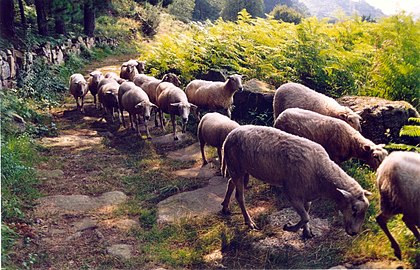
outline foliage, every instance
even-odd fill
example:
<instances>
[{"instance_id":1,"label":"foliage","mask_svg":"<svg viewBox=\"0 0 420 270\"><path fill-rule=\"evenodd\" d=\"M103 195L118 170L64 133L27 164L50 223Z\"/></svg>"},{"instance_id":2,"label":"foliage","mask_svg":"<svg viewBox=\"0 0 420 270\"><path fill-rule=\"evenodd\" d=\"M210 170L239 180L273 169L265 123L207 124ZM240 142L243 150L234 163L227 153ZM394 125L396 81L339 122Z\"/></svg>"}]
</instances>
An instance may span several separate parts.
<instances>
[{"instance_id":1,"label":"foliage","mask_svg":"<svg viewBox=\"0 0 420 270\"><path fill-rule=\"evenodd\" d=\"M414 125L420 125L420 117L411 117L408 119L408 123Z\"/></svg>"},{"instance_id":2,"label":"foliage","mask_svg":"<svg viewBox=\"0 0 420 270\"><path fill-rule=\"evenodd\" d=\"M7 226L2 223L1 226L1 259L3 267L8 264L10 250L14 243L18 237L18 235L11 229Z\"/></svg>"},{"instance_id":3,"label":"foliage","mask_svg":"<svg viewBox=\"0 0 420 270\"><path fill-rule=\"evenodd\" d=\"M263 17L264 15L264 5L263 0L226 0L223 8L221 12L222 19L234 21L238 18L238 14L241 10L245 9L251 16L256 17Z\"/></svg>"},{"instance_id":4,"label":"foliage","mask_svg":"<svg viewBox=\"0 0 420 270\"><path fill-rule=\"evenodd\" d=\"M127 18L122 18L107 16L99 16L96 21L97 22L95 32L100 36L104 36L112 39L116 39L122 42L127 42L127 39L131 39L135 37L135 33L140 30L141 24L137 21L133 19Z\"/></svg>"},{"instance_id":5,"label":"foliage","mask_svg":"<svg viewBox=\"0 0 420 270\"><path fill-rule=\"evenodd\" d=\"M210 69L225 69L232 73L242 73L267 82L277 87L283 83L290 81L302 83L322 93L335 97L346 95L365 95L397 100L403 99L418 107L419 79L420 65L418 64L420 45L418 32L420 21L413 21L412 16L400 15L384 19L376 23L367 22L355 17L332 24L327 21L314 18L306 18L298 25L279 22L273 19L252 18L248 12L241 10L237 22L218 20L213 23L191 23L181 32L168 32L156 37L156 44L147 45L140 49L143 57L151 65L151 74L155 75L176 70L185 82Z\"/></svg>"},{"instance_id":6,"label":"foliage","mask_svg":"<svg viewBox=\"0 0 420 270\"><path fill-rule=\"evenodd\" d=\"M204 21L207 19L211 20L215 20L220 17L220 13L223 7L224 1L222 0L196 0L195 3L194 11L193 12L192 19L196 21Z\"/></svg>"},{"instance_id":7,"label":"foliage","mask_svg":"<svg viewBox=\"0 0 420 270\"><path fill-rule=\"evenodd\" d=\"M404 125L401 129L399 135L400 136L416 137L420 137L420 126L410 125Z\"/></svg>"},{"instance_id":8,"label":"foliage","mask_svg":"<svg viewBox=\"0 0 420 270\"><path fill-rule=\"evenodd\" d=\"M174 0L172 4L168 6L168 10L170 14L172 14L178 19L184 22L189 22L192 18L195 5L195 1L193 0Z\"/></svg>"},{"instance_id":9,"label":"foliage","mask_svg":"<svg viewBox=\"0 0 420 270\"><path fill-rule=\"evenodd\" d=\"M297 24L301 22L303 15L294 9L290 8L285 5L278 5L271 11L270 15L272 15L274 19L285 22Z\"/></svg>"},{"instance_id":10,"label":"foliage","mask_svg":"<svg viewBox=\"0 0 420 270\"><path fill-rule=\"evenodd\" d=\"M399 144L391 143L385 146L385 148L389 151L412 151L419 152L420 154L420 147L406 144Z\"/></svg>"}]
</instances>

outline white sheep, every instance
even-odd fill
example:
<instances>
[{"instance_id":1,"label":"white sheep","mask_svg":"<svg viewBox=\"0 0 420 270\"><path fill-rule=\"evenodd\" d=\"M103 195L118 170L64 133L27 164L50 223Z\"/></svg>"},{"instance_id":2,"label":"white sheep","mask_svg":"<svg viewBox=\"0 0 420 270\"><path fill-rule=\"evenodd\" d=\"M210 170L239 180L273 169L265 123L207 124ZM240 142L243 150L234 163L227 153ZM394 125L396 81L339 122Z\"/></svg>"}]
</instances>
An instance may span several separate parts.
<instances>
[{"instance_id":1,"label":"white sheep","mask_svg":"<svg viewBox=\"0 0 420 270\"><path fill-rule=\"evenodd\" d=\"M149 140L151 137L149 132L148 123L150 116L151 108L157 106L150 102L148 97L146 93L142 89L131 82L125 82L119 87L121 92L121 87L126 88L120 100L123 108L128 111L131 124L133 121L136 125L136 130L141 138L141 133L139 128L140 116L144 116L143 117L144 124L146 129L147 137Z\"/></svg>"},{"instance_id":2,"label":"white sheep","mask_svg":"<svg viewBox=\"0 0 420 270\"><path fill-rule=\"evenodd\" d=\"M341 105L333 99L315 91L301 84L295 83L287 83L282 85L276 90L273 103L274 115L275 120L281 112L289 108L300 108L316 112L325 115L337 118L345 121L356 130L361 131L361 127L360 123L361 117L349 108Z\"/></svg>"},{"instance_id":3,"label":"white sheep","mask_svg":"<svg viewBox=\"0 0 420 270\"><path fill-rule=\"evenodd\" d=\"M329 159L328 155L322 146L307 139L287 133L271 127L267 127L247 125L239 127L230 132L223 145L223 160L231 177L228 183L228 187L223 204L222 213L229 214L229 204L232 193L236 187L236 198L240 207L246 223L252 229L257 228L245 208L244 197L244 181L250 175L271 185L282 186L286 195L301 218L297 224L292 225L288 224L284 225L284 230L297 232L302 227L304 237L309 238L313 236L309 226L309 210L311 201L321 197L327 197L336 202L344 217L345 230L350 235L354 235L360 232L369 203L366 196L371 194L362 188L358 182L344 172L339 166Z\"/></svg>"},{"instance_id":4,"label":"white sheep","mask_svg":"<svg viewBox=\"0 0 420 270\"><path fill-rule=\"evenodd\" d=\"M83 112L84 98L88 91L88 84L82 74L77 73L70 76L69 85L69 90L71 94L72 94L76 101L77 109ZM81 105L79 105L79 98L81 101Z\"/></svg>"},{"instance_id":5,"label":"white sheep","mask_svg":"<svg viewBox=\"0 0 420 270\"><path fill-rule=\"evenodd\" d=\"M118 116L119 105L118 102L118 90L120 86L114 79L104 79L99 83L98 98L99 102L103 105L103 107L105 110L105 114L111 115L111 119L115 121L115 119L114 115L116 111Z\"/></svg>"},{"instance_id":6,"label":"white sheep","mask_svg":"<svg viewBox=\"0 0 420 270\"><path fill-rule=\"evenodd\" d=\"M102 72L98 71L94 71L89 74L90 76L88 80L88 82L89 90L92 95L94 99L94 104L96 108L97 105L97 98L96 98L99 88L98 86L101 80L104 79Z\"/></svg>"},{"instance_id":7,"label":"white sheep","mask_svg":"<svg viewBox=\"0 0 420 270\"><path fill-rule=\"evenodd\" d=\"M186 94L179 88L171 83L167 82L163 82L158 85L157 91L161 92L157 100L157 104L159 108L160 112L160 120L162 128L165 130L163 122L163 117L162 112L170 114L173 130L174 140L178 140L176 133L176 125L175 116L178 115L182 118L182 131L184 134L186 130L186 126L191 108L196 108L196 106L188 101Z\"/></svg>"},{"instance_id":8,"label":"white sheep","mask_svg":"<svg viewBox=\"0 0 420 270\"><path fill-rule=\"evenodd\" d=\"M376 170L385 157L389 154L383 147L385 145L376 145L371 140L367 139L361 134L344 121L339 119L319 114L319 113L298 108L290 108L282 112L275 121L274 127L289 133L303 137L320 144L324 147L332 160L339 164L353 157L363 160L372 168Z\"/></svg>"},{"instance_id":9,"label":"white sheep","mask_svg":"<svg viewBox=\"0 0 420 270\"><path fill-rule=\"evenodd\" d=\"M145 64L145 62L141 61L134 60L130 60L128 61L123 63L121 67L120 76L122 79L126 79L132 81L137 74L140 74L144 72Z\"/></svg>"},{"instance_id":10,"label":"white sheep","mask_svg":"<svg viewBox=\"0 0 420 270\"><path fill-rule=\"evenodd\" d=\"M412 152L393 152L382 162L377 171L377 179L376 183L380 193L381 199L381 211L376 219L379 225L385 233L390 241L396 257L401 259L401 250L398 244L391 234L387 227L387 223L390 218L397 214L403 214L402 219L406 225L413 233L419 242L420 240L420 234L417 228L420 228L420 154Z\"/></svg>"},{"instance_id":11,"label":"white sheep","mask_svg":"<svg viewBox=\"0 0 420 270\"><path fill-rule=\"evenodd\" d=\"M111 78L115 80L120 84L123 84L121 83L128 81L125 79L121 78L114 72L109 72L105 73L104 79L105 78Z\"/></svg>"},{"instance_id":12,"label":"white sheep","mask_svg":"<svg viewBox=\"0 0 420 270\"><path fill-rule=\"evenodd\" d=\"M206 144L217 148L218 157L221 163L222 157L221 149L224 141L229 133L234 129L240 126L238 123L232 120L226 116L216 112L212 113L208 113L204 115L199 123L197 131L197 135L200 145L201 155L202 153L203 166L208 163L205 157L204 148Z\"/></svg>"},{"instance_id":13,"label":"white sheep","mask_svg":"<svg viewBox=\"0 0 420 270\"><path fill-rule=\"evenodd\" d=\"M227 113L230 119L231 117L231 109L233 102L233 96L235 92L240 92L243 90L242 81L243 76L236 74L228 77L225 82L216 82L201 80L193 80L186 86L185 91L189 101L194 104L198 107L196 117L200 119L198 109L208 109L212 110L219 109L223 109L227 110Z\"/></svg>"}]
</instances>

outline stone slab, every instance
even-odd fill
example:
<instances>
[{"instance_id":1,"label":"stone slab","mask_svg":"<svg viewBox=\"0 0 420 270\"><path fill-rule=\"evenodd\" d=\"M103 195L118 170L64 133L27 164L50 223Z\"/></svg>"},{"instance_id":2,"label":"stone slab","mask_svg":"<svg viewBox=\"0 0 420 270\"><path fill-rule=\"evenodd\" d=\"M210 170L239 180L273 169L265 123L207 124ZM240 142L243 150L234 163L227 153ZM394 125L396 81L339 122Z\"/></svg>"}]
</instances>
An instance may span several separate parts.
<instances>
[{"instance_id":1,"label":"stone slab","mask_svg":"<svg viewBox=\"0 0 420 270\"><path fill-rule=\"evenodd\" d=\"M167 155L167 157L174 160L183 161L196 161L201 159L201 155L199 143L195 143L185 148L170 152Z\"/></svg>"}]
</instances>

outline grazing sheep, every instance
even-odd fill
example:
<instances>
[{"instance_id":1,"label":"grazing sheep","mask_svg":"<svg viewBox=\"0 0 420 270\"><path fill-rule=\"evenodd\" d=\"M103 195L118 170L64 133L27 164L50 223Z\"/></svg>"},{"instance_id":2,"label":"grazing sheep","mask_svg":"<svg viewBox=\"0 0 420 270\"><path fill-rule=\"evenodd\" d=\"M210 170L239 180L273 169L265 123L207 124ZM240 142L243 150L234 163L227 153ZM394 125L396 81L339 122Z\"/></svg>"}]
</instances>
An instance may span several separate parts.
<instances>
[{"instance_id":1,"label":"grazing sheep","mask_svg":"<svg viewBox=\"0 0 420 270\"><path fill-rule=\"evenodd\" d=\"M143 73L145 65L143 64L146 62L143 62L135 60L130 60L128 61L123 63L121 67L120 76L122 79L126 79L132 81L133 81L134 77L140 73ZM139 62L141 67L139 68L138 69ZM140 69L143 72L139 72Z\"/></svg>"},{"instance_id":2,"label":"grazing sheep","mask_svg":"<svg viewBox=\"0 0 420 270\"><path fill-rule=\"evenodd\" d=\"M224 82L216 82L201 80L193 80L186 86L185 91L189 101L196 105L200 109L208 109L212 110L217 109L223 109L227 110L227 113L230 119L231 117L231 107L233 103L233 96L236 91L241 92L243 89L242 84L242 80L243 76L235 74L228 77L228 79ZM197 113L196 117L199 118L199 113L197 109Z\"/></svg>"},{"instance_id":3,"label":"grazing sheep","mask_svg":"<svg viewBox=\"0 0 420 270\"><path fill-rule=\"evenodd\" d=\"M245 208L244 197L244 182L249 174L271 185L282 186L286 195L301 218L297 224L292 225L288 224L284 226L284 230L296 232L303 227L303 236L309 238L313 236L309 226L309 210L311 201L321 197L327 197L336 202L344 217L345 229L349 235L356 235L360 230L369 204L366 196L371 194L362 188L359 183L344 172L338 165L331 161L322 146L307 139L292 135L271 127L267 127L247 125L236 128L228 135L223 145L223 160L231 177L228 183L228 187L225 198L222 203L223 207L222 212L228 215L230 198L234 189L236 188L236 197L247 225L252 229L257 228Z\"/></svg>"},{"instance_id":4,"label":"grazing sheep","mask_svg":"<svg viewBox=\"0 0 420 270\"><path fill-rule=\"evenodd\" d=\"M189 103L186 94L179 88L171 83L167 82L163 82L158 85L157 91L161 93L160 94L157 99L157 104L160 110L160 120L162 128L165 130L163 123L163 117L162 112L170 114L172 123L173 129L174 140L178 140L176 133L176 125L175 116L178 115L182 118L182 132L185 133L189 114L191 108L197 108L194 104Z\"/></svg>"},{"instance_id":5,"label":"grazing sheep","mask_svg":"<svg viewBox=\"0 0 420 270\"><path fill-rule=\"evenodd\" d=\"M228 134L234 129L240 126L238 123L219 113L208 113L203 116L198 126L197 136L200 144L201 154L202 154L203 166L208 163L205 157L204 148L206 144L217 148L218 155L220 163L222 159L221 148L222 150L222 145Z\"/></svg>"},{"instance_id":6,"label":"grazing sheep","mask_svg":"<svg viewBox=\"0 0 420 270\"><path fill-rule=\"evenodd\" d=\"M290 108L282 112L275 121L274 127L289 133L303 137L315 142L323 146L333 161L339 164L353 157L363 160L375 171L383 160L388 154L382 145L377 145L364 137L357 131L345 122L339 119L327 116L314 112L298 108Z\"/></svg>"},{"instance_id":7,"label":"grazing sheep","mask_svg":"<svg viewBox=\"0 0 420 270\"><path fill-rule=\"evenodd\" d=\"M97 100L96 96L98 92L99 89L98 86L101 80L105 78L104 77L100 71L94 71L89 74L92 77L89 77L88 82L89 90L92 95L94 99L94 104L96 108L97 105Z\"/></svg>"},{"instance_id":8,"label":"grazing sheep","mask_svg":"<svg viewBox=\"0 0 420 270\"><path fill-rule=\"evenodd\" d=\"M140 116L143 116L144 125L145 125L148 140L151 138L148 127L148 121L150 117L151 108L157 106L150 102L148 97L146 93L139 87L135 85L131 82L125 82L120 87L120 92L122 87L125 92L119 100L123 108L128 111L131 123L135 121L137 132L141 138L141 133L138 126L140 121Z\"/></svg>"},{"instance_id":9,"label":"grazing sheep","mask_svg":"<svg viewBox=\"0 0 420 270\"><path fill-rule=\"evenodd\" d=\"M387 227L387 221L393 216L397 214L403 214L402 219L406 225L413 233L419 242L420 240L420 234L417 228L420 228L420 154L412 152L393 152L382 162L377 171L377 184L381 197L381 211L376 219L379 225L387 236L390 241L396 257L401 259L401 250L398 244L391 234Z\"/></svg>"},{"instance_id":10,"label":"grazing sheep","mask_svg":"<svg viewBox=\"0 0 420 270\"><path fill-rule=\"evenodd\" d=\"M103 79L99 84L98 99L101 104L102 104L105 110L105 114L111 115L113 120L115 119L114 114L116 110L118 116L119 103L118 105L118 92L120 85L113 79Z\"/></svg>"},{"instance_id":11,"label":"grazing sheep","mask_svg":"<svg viewBox=\"0 0 420 270\"><path fill-rule=\"evenodd\" d=\"M88 84L82 74L77 73L70 76L69 85L69 90L71 94L72 94L76 101L78 111L80 109L81 112L83 112L84 98L88 91ZM81 101L81 105L79 105L79 97Z\"/></svg>"},{"instance_id":12,"label":"grazing sheep","mask_svg":"<svg viewBox=\"0 0 420 270\"><path fill-rule=\"evenodd\" d=\"M353 112L350 108L342 106L333 99L315 91L301 84L295 83L287 83L280 86L275 92L273 105L274 113L274 119L276 119L281 112L288 108L300 108L316 112L325 115L340 119L345 121L356 130L361 131L360 122L361 118L357 113Z\"/></svg>"}]
</instances>

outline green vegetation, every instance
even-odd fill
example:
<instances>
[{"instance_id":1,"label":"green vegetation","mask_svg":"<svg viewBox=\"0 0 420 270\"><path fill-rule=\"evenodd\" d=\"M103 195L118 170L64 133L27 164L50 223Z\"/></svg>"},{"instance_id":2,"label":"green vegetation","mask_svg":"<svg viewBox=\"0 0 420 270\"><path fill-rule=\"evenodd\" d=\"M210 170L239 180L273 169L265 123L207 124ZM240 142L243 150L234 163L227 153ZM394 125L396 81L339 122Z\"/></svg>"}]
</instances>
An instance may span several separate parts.
<instances>
[{"instance_id":1,"label":"green vegetation","mask_svg":"<svg viewBox=\"0 0 420 270\"><path fill-rule=\"evenodd\" d=\"M420 21L414 21L412 17L402 14L383 19L378 23L365 22L358 18L350 18L334 24L314 18L307 18L297 25L279 22L273 19L254 19L245 11L241 11L237 22L218 20L214 23L209 23L204 26L195 24L187 25L181 36L176 32L162 34L156 37L156 42L141 49L142 58L149 62L153 76L177 69L185 83L211 68L220 68L248 75L251 78L257 78L276 86L288 81L300 82L320 92L335 97L350 94L376 96L396 100L406 100L419 109L420 75L420 44Z\"/></svg>"}]
</instances>

